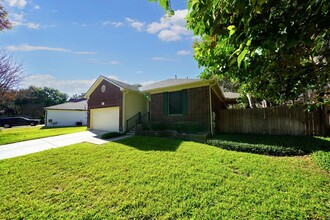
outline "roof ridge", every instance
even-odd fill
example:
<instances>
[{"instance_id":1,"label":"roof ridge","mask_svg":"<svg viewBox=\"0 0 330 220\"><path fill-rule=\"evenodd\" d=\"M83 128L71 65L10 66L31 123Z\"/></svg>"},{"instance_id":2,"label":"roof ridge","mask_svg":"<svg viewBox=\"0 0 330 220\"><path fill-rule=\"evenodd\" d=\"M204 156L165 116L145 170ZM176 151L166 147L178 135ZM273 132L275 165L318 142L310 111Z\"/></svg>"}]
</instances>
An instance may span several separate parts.
<instances>
[{"instance_id":1,"label":"roof ridge","mask_svg":"<svg viewBox=\"0 0 330 220\"><path fill-rule=\"evenodd\" d=\"M106 77L102 75L102 77L118 86L119 87L120 87L132 90L139 91L138 87L134 85L123 82L109 77Z\"/></svg>"}]
</instances>

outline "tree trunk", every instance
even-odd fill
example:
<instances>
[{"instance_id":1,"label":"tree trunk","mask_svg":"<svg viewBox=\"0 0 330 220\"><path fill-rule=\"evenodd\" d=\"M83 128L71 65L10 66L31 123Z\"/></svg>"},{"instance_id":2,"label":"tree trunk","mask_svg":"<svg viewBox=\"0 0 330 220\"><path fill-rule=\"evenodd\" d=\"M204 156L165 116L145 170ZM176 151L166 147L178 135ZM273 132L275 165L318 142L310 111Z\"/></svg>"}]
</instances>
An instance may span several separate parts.
<instances>
[{"instance_id":1,"label":"tree trunk","mask_svg":"<svg viewBox=\"0 0 330 220\"><path fill-rule=\"evenodd\" d=\"M250 93L248 93L247 96L249 102L249 106L251 109L256 108L255 102L254 101Z\"/></svg>"}]
</instances>

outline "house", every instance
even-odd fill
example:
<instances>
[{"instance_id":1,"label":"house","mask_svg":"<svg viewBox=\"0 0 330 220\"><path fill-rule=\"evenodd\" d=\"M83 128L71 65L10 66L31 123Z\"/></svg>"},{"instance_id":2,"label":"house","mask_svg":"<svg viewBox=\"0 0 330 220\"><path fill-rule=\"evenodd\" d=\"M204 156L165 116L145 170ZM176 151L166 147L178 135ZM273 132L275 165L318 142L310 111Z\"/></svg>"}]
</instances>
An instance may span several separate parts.
<instances>
[{"instance_id":1,"label":"house","mask_svg":"<svg viewBox=\"0 0 330 220\"><path fill-rule=\"evenodd\" d=\"M100 76L88 91L85 96L88 100L88 126L90 129L125 132L130 129L133 120L133 125L143 117L147 116L151 123L159 123L166 127L173 128L179 124L195 125L201 131L215 133L216 127L217 111L227 108L227 103L234 103L237 97L232 96L226 97L216 79L207 80L193 79L170 79L158 82L142 87L131 85L112 79L102 76Z\"/></svg>"},{"instance_id":2,"label":"house","mask_svg":"<svg viewBox=\"0 0 330 220\"><path fill-rule=\"evenodd\" d=\"M87 100L78 100L80 101L73 102L69 102L44 108L45 112L45 126L59 126L57 127L64 126L65 126L87 125Z\"/></svg>"},{"instance_id":3,"label":"house","mask_svg":"<svg viewBox=\"0 0 330 220\"><path fill-rule=\"evenodd\" d=\"M102 76L100 76L94 83L84 96L88 99L88 128L98 130L124 132L127 130L127 126L126 121L140 112L147 112L146 99L143 93L140 92L138 86L131 85L112 79Z\"/></svg>"}]
</instances>

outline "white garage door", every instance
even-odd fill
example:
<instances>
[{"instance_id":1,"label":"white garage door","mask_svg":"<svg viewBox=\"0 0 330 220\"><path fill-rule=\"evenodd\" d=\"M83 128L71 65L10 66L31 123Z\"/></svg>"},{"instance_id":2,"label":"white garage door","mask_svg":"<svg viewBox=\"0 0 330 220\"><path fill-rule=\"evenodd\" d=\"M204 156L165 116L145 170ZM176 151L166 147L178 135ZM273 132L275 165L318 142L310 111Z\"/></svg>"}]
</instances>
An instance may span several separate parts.
<instances>
[{"instance_id":1,"label":"white garage door","mask_svg":"<svg viewBox=\"0 0 330 220\"><path fill-rule=\"evenodd\" d=\"M111 131L119 131L119 107L113 107L109 108L91 109L91 128L96 130Z\"/></svg>"}]
</instances>

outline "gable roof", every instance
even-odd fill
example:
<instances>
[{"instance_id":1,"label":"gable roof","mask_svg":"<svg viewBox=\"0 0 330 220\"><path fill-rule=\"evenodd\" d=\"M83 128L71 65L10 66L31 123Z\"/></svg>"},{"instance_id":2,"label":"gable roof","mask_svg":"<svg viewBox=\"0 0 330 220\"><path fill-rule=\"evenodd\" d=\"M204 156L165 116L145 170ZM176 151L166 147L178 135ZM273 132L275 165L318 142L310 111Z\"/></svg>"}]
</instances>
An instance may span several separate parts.
<instances>
[{"instance_id":1,"label":"gable roof","mask_svg":"<svg viewBox=\"0 0 330 220\"><path fill-rule=\"evenodd\" d=\"M157 82L144 86L140 88L140 91L144 92L154 90L166 88L178 86L191 84L205 82L209 82L208 80L192 79L168 79L166 80Z\"/></svg>"},{"instance_id":2,"label":"gable roof","mask_svg":"<svg viewBox=\"0 0 330 220\"><path fill-rule=\"evenodd\" d=\"M46 110L73 110L86 111L87 109L87 100L82 100L84 101L74 102L69 102L57 105L51 106L44 108Z\"/></svg>"},{"instance_id":3,"label":"gable roof","mask_svg":"<svg viewBox=\"0 0 330 220\"><path fill-rule=\"evenodd\" d=\"M132 85L116 80L100 75L98 78L89 89L86 93L84 97L87 98L89 98L90 95L103 80L104 80L116 86L121 89L125 89L133 91L139 91L139 90L138 86Z\"/></svg>"},{"instance_id":4,"label":"gable roof","mask_svg":"<svg viewBox=\"0 0 330 220\"><path fill-rule=\"evenodd\" d=\"M116 80L106 77L103 76L104 79L113 84L121 88L122 88L135 91L139 91L139 87L134 85L132 85Z\"/></svg>"}]
</instances>

